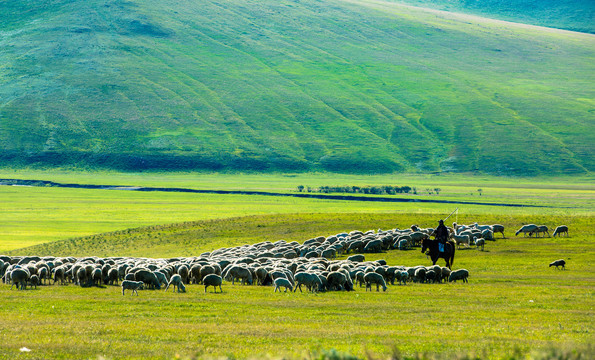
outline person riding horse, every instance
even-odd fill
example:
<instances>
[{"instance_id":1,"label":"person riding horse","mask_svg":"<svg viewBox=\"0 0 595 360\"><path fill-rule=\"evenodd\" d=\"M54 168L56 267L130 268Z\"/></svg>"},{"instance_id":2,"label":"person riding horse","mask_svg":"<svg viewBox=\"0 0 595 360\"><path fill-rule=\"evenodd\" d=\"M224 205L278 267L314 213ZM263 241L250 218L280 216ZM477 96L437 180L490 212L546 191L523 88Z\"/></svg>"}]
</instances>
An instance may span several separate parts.
<instances>
[{"instance_id":1,"label":"person riding horse","mask_svg":"<svg viewBox=\"0 0 595 360\"><path fill-rule=\"evenodd\" d=\"M435 233L435 240L437 240L439 244L439 251L444 253L445 249L445 245L449 237L449 234L448 229L444 224L443 220L439 220L439 226L436 228Z\"/></svg>"}]
</instances>

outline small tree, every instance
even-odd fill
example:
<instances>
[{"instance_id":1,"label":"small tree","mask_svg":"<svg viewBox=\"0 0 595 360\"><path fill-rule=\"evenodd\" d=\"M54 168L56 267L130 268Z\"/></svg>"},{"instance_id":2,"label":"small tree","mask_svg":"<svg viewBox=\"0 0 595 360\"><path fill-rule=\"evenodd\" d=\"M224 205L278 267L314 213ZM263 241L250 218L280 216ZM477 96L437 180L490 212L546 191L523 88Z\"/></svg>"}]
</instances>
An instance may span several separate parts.
<instances>
[{"instance_id":1,"label":"small tree","mask_svg":"<svg viewBox=\"0 0 595 360\"><path fill-rule=\"evenodd\" d=\"M438 196L441 190L441 188L434 188L434 192L435 191Z\"/></svg>"},{"instance_id":2,"label":"small tree","mask_svg":"<svg viewBox=\"0 0 595 360\"><path fill-rule=\"evenodd\" d=\"M303 191L305 187L303 185L299 185L298 187L297 185L297 189L299 192L303 192Z\"/></svg>"},{"instance_id":3,"label":"small tree","mask_svg":"<svg viewBox=\"0 0 595 360\"><path fill-rule=\"evenodd\" d=\"M477 189L477 191L481 197L482 193L483 190L480 188L481 189Z\"/></svg>"}]
</instances>

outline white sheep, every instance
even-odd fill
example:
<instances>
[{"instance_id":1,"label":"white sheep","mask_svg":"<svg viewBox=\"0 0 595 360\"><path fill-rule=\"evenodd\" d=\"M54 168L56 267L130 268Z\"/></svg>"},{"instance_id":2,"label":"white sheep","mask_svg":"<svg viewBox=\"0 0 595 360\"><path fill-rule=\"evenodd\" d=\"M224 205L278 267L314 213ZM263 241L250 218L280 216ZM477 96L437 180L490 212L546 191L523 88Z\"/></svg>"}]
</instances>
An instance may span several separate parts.
<instances>
[{"instance_id":1,"label":"white sheep","mask_svg":"<svg viewBox=\"0 0 595 360\"><path fill-rule=\"evenodd\" d=\"M470 244L470 236L468 235L458 235L452 234L451 236L453 240L455 240L458 249L460 249L460 245L462 244L466 247L468 247Z\"/></svg>"},{"instance_id":2,"label":"white sheep","mask_svg":"<svg viewBox=\"0 0 595 360\"><path fill-rule=\"evenodd\" d=\"M568 236L568 226L564 225L559 225L561 226L556 227L552 236L555 237L556 237L557 234L559 238L563 232L564 233Z\"/></svg>"},{"instance_id":3,"label":"white sheep","mask_svg":"<svg viewBox=\"0 0 595 360\"><path fill-rule=\"evenodd\" d=\"M482 252L484 250L485 240L486 239L480 238L476 238L475 243L477 249L478 249L481 247Z\"/></svg>"},{"instance_id":4,"label":"white sheep","mask_svg":"<svg viewBox=\"0 0 595 360\"><path fill-rule=\"evenodd\" d=\"M561 259L559 259L549 264L549 267L555 266L558 270L560 266L565 270L565 260Z\"/></svg>"},{"instance_id":5,"label":"white sheep","mask_svg":"<svg viewBox=\"0 0 595 360\"><path fill-rule=\"evenodd\" d=\"M177 291L180 292L186 292L186 290L184 284L182 280L182 276L178 274L174 274L170 279L170 280L168 284L165 289L166 292L170 286L173 285L173 291L175 291L177 286Z\"/></svg>"},{"instance_id":6,"label":"white sheep","mask_svg":"<svg viewBox=\"0 0 595 360\"><path fill-rule=\"evenodd\" d=\"M137 296L139 295L137 291L139 289L143 290L144 283L141 281L139 281L123 280L121 284L122 288L122 293L124 296L126 288L127 289L132 290L132 295L137 294Z\"/></svg>"},{"instance_id":7,"label":"white sheep","mask_svg":"<svg viewBox=\"0 0 595 360\"><path fill-rule=\"evenodd\" d=\"M377 290L378 292L379 290L379 286L382 286L384 292L385 290L386 292L387 288L386 283L383 276L375 272L371 272L364 275L364 280L366 284L366 292L369 288L371 292L372 291L371 287L373 283L376 284Z\"/></svg>"},{"instance_id":8,"label":"white sheep","mask_svg":"<svg viewBox=\"0 0 595 360\"><path fill-rule=\"evenodd\" d=\"M517 236L522 232L526 238L527 233L531 234L533 231L537 230L538 226L534 224L529 224L521 227L515 234L515 236Z\"/></svg>"},{"instance_id":9,"label":"white sheep","mask_svg":"<svg viewBox=\"0 0 595 360\"><path fill-rule=\"evenodd\" d=\"M280 289L281 287L285 287L285 293L289 289L291 293L293 291L293 287L289 280L287 278L279 277L274 280L275 288L274 287L274 292L278 291L277 290L281 291Z\"/></svg>"},{"instance_id":10,"label":"white sheep","mask_svg":"<svg viewBox=\"0 0 595 360\"><path fill-rule=\"evenodd\" d=\"M216 294L216 287L219 286L221 293L222 291L222 287L221 289L222 281L222 277L216 274L207 274L202 280L202 281L205 286L205 294L207 291L208 286L212 286L214 287L214 291Z\"/></svg>"},{"instance_id":11,"label":"white sheep","mask_svg":"<svg viewBox=\"0 0 595 360\"><path fill-rule=\"evenodd\" d=\"M456 282L457 280L461 280L465 283L469 283L467 279L469 275L469 271L465 269L457 269L459 270L452 271L449 277L448 281L451 282Z\"/></svg>"}]
</instances>

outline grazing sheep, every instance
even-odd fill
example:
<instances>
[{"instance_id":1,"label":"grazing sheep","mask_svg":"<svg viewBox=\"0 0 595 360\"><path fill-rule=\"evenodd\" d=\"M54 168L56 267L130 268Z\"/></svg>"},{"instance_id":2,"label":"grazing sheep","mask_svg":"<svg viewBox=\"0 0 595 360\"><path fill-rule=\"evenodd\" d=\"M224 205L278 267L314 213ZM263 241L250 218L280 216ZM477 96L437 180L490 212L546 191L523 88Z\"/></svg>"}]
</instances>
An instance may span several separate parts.
<instances>
[{"instance_id":1,"label":"grazing sheep","mask_svg":"<svg viewBox=\"0 0 595 360\"><path fill-rule=\"evenodd\" d=\"M310 292L316 292L321 289L322 283L319 277L315 274L304 272L297 272L294 277L296 281L294 289L294 293L299 288L302 293L301 286L302 284L306 286Z\"/></svg>"},{"instance_id":2,"label":"grazing sheep","mask_svg":"<svg viewBox=\"0 0 595 360\"><path fill-rule=\"evenodd\" d=\"M470 236L468 235L458 235L452 234L451 237L455 241L457 245L457 249L460 249L460 245L462 244L466 247L468 247L470 244Z\"/></svg>"},{"instance_id":3,"label":"grazing sheep","mask_svg":"<svg viewBox=\"0 0 595 360\"><path fill-rule=\"evenodd\" d=\"M40 280L38 276L39 275L32 275L29 280L29 281L31 288L35 287L36 289L39 284L40 284Z\"/></svg>"},{"instance_id":4,"label":"grazing sheep","mask_svg":"<svg viewBox=\"0 0 595 360\"><path fill-rule=\"evenodd\" d=\"M114 268L110 268L108 272L106 278L105 276L104 282L105 284L114 285L114 284L117 285L118 284L119 274L118 269Z\"/></svg>"},{"instance_id":5,"label":"grazing sheep","mask_svg":"<svg viewBox=\"0 0 595 360\"><path fill-rule=\"evenodd\" d=\"M222 281L222 277L216 274L207 274L202 280L202 281L205 286L205 292L206 294L208 286L212 286L214 287L214 291L216 294L216 287L219 286L221 293L222 291L222 287L221 289Z\"/></svg>"},{"instance_id":6,"label":"grazing sheep","mask_svg":"<svg viewBox=\"0 0 595 360\"><path fill-rule=\"evenodd\" d=\"M426 271L426 277L425 281L429 283L431 282L434 283L439 279L439 276L437 272L433 269L430 269Z\"/></svg>"},{"instance_id":7,"label":"grazing sheep","mask_svg":"<svg viewBox=\"0 0 595 360\"><path fill-rule=\"evenodd\" d=\"M372 283L376 284L377 290L378 292L379 290L379 286L382 286L384 292L385 290L386 292L387 287L383 276L375 272L371 272L364 275L364 280L366 284L366 292L369 288L371 292L373 290L371 289Z\"/></svg>"},{"instance_id":8,"label":"grazing sheep","mask_svg":"<svg viewBox=\"0 0 595 360\"><path fill-rule=\"evenodd\" d=\"M187 284L188 282L189 274L189 270L187 266L185 265L183 265L178 268L177 273L180 275L182 282ZM171 282L171 279L170 280Z\"/></svg>"},{"instance_id":9,"label":"grazing sheep","mask_svg":"<svg viewBox=\"0 0 595 360\"><path fill-rule=\"evenodd\" d=\"M365 256L361 254L359 254L357 255L350 256L346 259L349 261L352 262L361 262L365 261Z\"/></svg>"},{"instance_id":10,"label":"grazing sheep","mask_svg":"<svg viewBox=\"0 0 595 360\"><path fill-rule=\"evenodd\" d=\"M541 233L544 238L546 233L547 233L548 237L550 237L549 230L549 228L545 225L539 225L535 230L529 233L530 237L531 236L535 233L536 237Z\"/></svg>"},{"instance_id":11,"label":"grazing sheep","mask_svg":"<svg viewBox=\"0 0 595 360\"><path fill-rule=\"evenodd\" d=\"M485 239L481 238L477 239L476 238L475 244L477 249L479 249L481 246L481 250L484 251Z\"/></svg>"},{"instance_id":12,"label":"grazing sheep","mask_svg":"<svg viewBox=\"0 0 595 360\"><path fill-rule=\"evenodd\" d=\"M414 281L417 282L424 283L426 279L426 273L427 271L425 267L420 267L415 270L414 277Z\"/></svg>"},{"instance_id":13,"label":"grazing sheep","mask_svg":"<svg viewBox=\"0 0 595 360\"><path fill-rule=\"evenodd\" d=\"M134 274L135 280L136 281L141 281L149 287L147 288L155 288L159 290L161 289L161 286L159 281L156 276L152 271L148 270L139 270Z\"/></svg>"},{"instance_id":14,"label":"grazing sheep","mask_svg":"<svg viewBox=\"0 0 595 360\"><path fill-rule=\"evenodd\" d=\"M169 283L169 281L164 273L160 271L155 271L152 273L154 273L158 280L160 284L161 285L165 285L166 287Z\"/></svg>"},{"instance_id":15,"label":"grazing sheep","mask_svg":"<svg viewBox=\"0 0 595 360\"><path fill-rule=\"evenodd\" d=\"M76 283L82 287L88 285L88 281L87 272L85 267L80 267L77 272L76 275Z\"/></svg>"},{"instance_id":16,"label":"grazing sheep","mask_svg":"<svg viewBox=\"0 0 595 360\"><path fill-rule=\"evenodd\" d=\"M54 268L54 273L53 278L54 282L52 283L55 284L59 279L62 286L65 282L65 268L61 266Z\"/></svg>"},{"instance_id":17,"label":"grazing sheep","mask_svg":"<svg viewBox=\"0 0 595 360\"><path fill-rule=\"evenodd\" d=\"M253 281L253 277L251 272L248 268L238 265L233 265L226 269L223 275L226 280L231 281L233 285L236 279L240 279L243 286L246 282L248 285L251 285Z\"/></svg>"},{"instance_id":18,"label":"grazing sheep","mask_svg":"<svg viewBox=\"0 0 595 360\"><path fill-rule=\"evenodd\" d=\"M280 287L285 287L285 293L289 289L291 293L293 291L293 287L289 280L285 278L279 277L274 280L274 284L275 286L274 291L275 293L278 289L280 293Z\"/></svg>"},{"instance_id":19,"label":"grazing sheep","mask_svg":"<svg viewBox=\"0 0 595 360\"><path fill-rule=\"evenodd\" d=\"M176 274L171 277L171 278L165 289L166 292L170 286L173 285L173 291L177 290L179 292L186 292L185 286L184 286L181 275L177 274Z\"/></svg>"},{"instance_id":20,"label":"grazing sheep","mask_svg":"<svg viewBox=\"0 0 595 360\"><path fill-rule=\"evenodd\" d=\"M496 233L500 233L502 234L502 238L505 238L504 232L505 228L503 225L499 224L495 224L493 225L492 226L492 230L494 234Z\"/></svg>"},{"instance_id":21,"label":"grazing sheep","mask_svg":"<svg viewBox=\"0 0 595 360\"><path fill-rule=\"evenodd\" d=\"M48 267L46 266L44 267L40 267L38 270L38 271L37 275L39 279L39 283L42 284L42 283L45 284L45 280L48 278L49 272Z\"/></svg>"},{"instance_id":22,"label":"grazing sheep","mask_svg":"<svg viewBox=\"0 0 595 360\"><path fill-rule=\"evenodd\" d=\"M406 271L403 270L396 273L396 279L397 279L399 284L407 285L406 284L406 283L409 277L409 273Z\"/></svg>"},{"instance_id":23,"label":"grazing sheep","mask_svg":"<svg viewBox=\"0 0 595 360\"><path fill-rule=\"evenodd\" d=\"M450 269L447 267L441 267L441 277L440 282L442 282L442 280L446 281L449 277L451 273L451 269Z\"/></svg>"},{"instance_id":24,"label":"grazing sheep","mask_svg":"<svg viewBox=\"0 0 595 360\"><path fill-rule=\"evenodd\" d=\"M336 290L340 291L346 289L347 279L347 277L341 272L336 271L329 273L326 278L327 278L328 286L329 290Z\"/></svg>"},{"instance_id":25,"label":"grazing sheep","mask_svg":"<svg viewBox=\"0 0 595 360\"><path fill-rule=\"evenodd\" d=\"M488 240L495 241L494 234L494 232L488 229L486 229L481 233L481 237L486 240Z\"/></svg>"},{"instance_id":26,"label":"grazing sheep","mask_svg":"<svg viewBox=\"0 0 595 360\"><path fill-rule=\"evenodd\" d=\"M380 253L382 250L382 246L383 244L381 240L375 240L368 242L364 248L364 252L369 253Z\"/></svg>"},{"instance_id":27,"label":"grazing sheep","mask_svg":"<svg viewBox=\"0 0 595 360\"><path fill-rule=\"evenodd\" d=\"M549 264L549 267L555 266L558 270L560 266L565 270L565 264L566 264L565 260L561 259L559 259Z\"/></svg>"},{"instance_id":28,"label":"grazing sheep","mask_svg":"<svg viewBox=\"0 0 595 360\"><path fill-rule=\"evenodd\" d=\"M457 280L461 280L465 283L469 283L467 279L469 275L469 271L465 269L457 269L459 270L452 271L449 277L448 281L451 282L456 282Z\"/></svg>"},{"instance_id":29,"label":"grazing sheep","mask_svg":"<svg viewBox=\"0 0 595 360\"><path fill-rule=\"evenodd\" d=\"M124 296L126 288L127 289L132 290L132 295L137 294L137 296L139 295L137 291L138 289L142 290L144 285L142 281L135 281L123 280L121 284L122 289L122 293Z\"/></svg>"},{"instance_id":30,"label":"grazing sheep","mask_svg":"<svg viewBox=\"0 0 595 360\"><path fill-rule=\"evenodd\" d=\"M559 238L563 232L564 233L568 236L568 226L564 225L559 225L561 226L556 227L552 236L555 237L556 237L557 234Z\"/></svg>"},{"instance_id":31,"label":"grazing sheep","mask_svg":"<svg viewBox=\"0 0 595 360\"><path fill-rule=\"evenodd\" d=\"M101 285L102 279L102 269L100 268L95 268L92 273L91 276L91 285L93 286L97 286Z\"/></svg>"},{"instance_id":32,"label":"grazing sheep","mask_svg":"<svg viewBox=\"0 0 595 360\"><path fill-rule=\"evenodd\" d=\"M401 239L396 241L398 242L398 243L396 247L397 248L400 250L408 250L410 246L409 247L409 243L407 239Z\"/></svg>"},{"instance_id":33,"label":"grazing sheep","mask_svg":"<svg viewBox=\"0 0 595 360\"><path fill-rule=\"evenodd\" d=\"M521 233L521 231L524 235L525 238L528 232L529 234L534 231L537 230L538 226L534 224L529 224L521 227L515 234L515 236L519 236L517 235Z\"/></svg>"}]
</instances>

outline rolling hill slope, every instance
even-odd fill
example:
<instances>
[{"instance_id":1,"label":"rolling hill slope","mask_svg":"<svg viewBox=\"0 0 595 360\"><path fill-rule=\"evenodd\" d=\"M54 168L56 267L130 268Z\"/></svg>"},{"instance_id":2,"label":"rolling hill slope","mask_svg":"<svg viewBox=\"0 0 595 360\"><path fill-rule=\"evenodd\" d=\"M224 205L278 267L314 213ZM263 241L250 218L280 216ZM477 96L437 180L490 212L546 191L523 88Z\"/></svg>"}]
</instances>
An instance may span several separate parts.
<instances>
[{"instance_id":1,"label":"rolling hill slope","mask_svg":"<svg viewBox=\"0 0 595 360\"><path fill-rule=\"evenodd\" d=\"M438 171L480 171L499 174L577 173L594 170L595 36L512 24L454 14L436 13L375 0L284 0L178 1L60 0L38 3L16 0L0 4L0 166L55 166L102 167L129 170L157 169L172 170L187 169L281 171L321 170L347 172Z\"/></svg>"},{"instance_id":2,"label":"rolling hill slope","mask_svg":"<svg viewBox=\"0 0 595 360\"><path fill-rule=\"evenodd\" d=\"M448 11L469 13L496 19L542 26L589 33L595 33L595 2L582 0L394 0L402 3Z\"/></svg>"}]
</instances>

